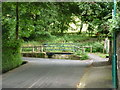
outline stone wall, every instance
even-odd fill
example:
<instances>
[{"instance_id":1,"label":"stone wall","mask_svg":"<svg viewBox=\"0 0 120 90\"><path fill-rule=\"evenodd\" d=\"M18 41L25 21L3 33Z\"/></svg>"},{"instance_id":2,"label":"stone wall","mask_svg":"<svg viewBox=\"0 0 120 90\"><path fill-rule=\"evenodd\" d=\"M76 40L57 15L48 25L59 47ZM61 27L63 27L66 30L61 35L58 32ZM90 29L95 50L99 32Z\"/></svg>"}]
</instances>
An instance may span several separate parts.
<instances>
[{"instance_id":1,"label":"stone wall","mask_svg":"<svg viewBox=\"0 0 120 90\"><path fill-rule=\"evenodd\" d=\"M118 32L117 37L117 57L118 63L117 61L118 65L118 73L119 85L120 88L120 32Z\"/></svg>"}]
</instances>

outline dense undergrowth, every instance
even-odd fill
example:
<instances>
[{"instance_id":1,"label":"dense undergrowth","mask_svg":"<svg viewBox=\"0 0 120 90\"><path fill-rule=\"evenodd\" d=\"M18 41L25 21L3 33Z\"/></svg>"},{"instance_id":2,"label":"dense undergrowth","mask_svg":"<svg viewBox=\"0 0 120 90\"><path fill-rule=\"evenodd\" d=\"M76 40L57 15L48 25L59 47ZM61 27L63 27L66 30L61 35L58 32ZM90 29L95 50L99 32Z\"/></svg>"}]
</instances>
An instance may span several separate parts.
<instances>
[{"instance_id":1,"label":"dense undergrowth","mask_svg":"<svg viewBox=\"0 0 120 90\"><path fill-rule=\"evenodd\" d=\"M20 40L16 41L18 40L14 41L7 41L3 39L4 41L3 40L2 51L2 71L3 73L8 71L21 65L22 64L22 60L20 52L20 48L21 42L18 41Z\"/></svg>"}]
</instances>

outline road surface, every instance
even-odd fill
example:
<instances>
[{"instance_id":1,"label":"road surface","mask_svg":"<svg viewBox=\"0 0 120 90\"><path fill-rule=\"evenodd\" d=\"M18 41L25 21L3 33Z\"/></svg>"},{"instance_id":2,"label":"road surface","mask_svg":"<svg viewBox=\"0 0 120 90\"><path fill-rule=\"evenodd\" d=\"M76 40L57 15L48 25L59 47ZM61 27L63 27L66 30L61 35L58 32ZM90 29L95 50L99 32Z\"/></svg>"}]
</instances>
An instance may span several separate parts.
<instances>
[{"instance_id":1,"label":"road surface","mask_svg":"<svg viewBox=\"0 0 120 90\"><path fill-rule=\"evenodd\" d=\"M76 88L77 85L82 77L86 71L87 67L88 69L91 64L92 64L92 60L78 61L80 60L69 60L51 59L33 58L22 58L27 61L28 61L28 63L21 66L20 67L8 72L4 74L3 73L2 80L3 78L2 82L3 88Z\"/></svg>"}]
</instances>

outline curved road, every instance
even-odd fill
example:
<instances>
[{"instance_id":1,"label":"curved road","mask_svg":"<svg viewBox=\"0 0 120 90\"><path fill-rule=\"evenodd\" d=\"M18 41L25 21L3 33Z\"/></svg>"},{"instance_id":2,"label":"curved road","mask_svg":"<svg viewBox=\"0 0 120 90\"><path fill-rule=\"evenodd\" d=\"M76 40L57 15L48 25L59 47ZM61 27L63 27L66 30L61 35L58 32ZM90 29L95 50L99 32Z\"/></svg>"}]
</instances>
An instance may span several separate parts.
<instances>
[{"instance_id":1,"label":"curved road","mask_svg":"<svg viewBox=\"0 0 120 90\"><path fill-rule=\"evenodd\" d=\"M2 82L3 88L76 88L76 87L83 75L92 63L92 60L78 61L80 60L68 60L52 59L34 58L22 58L27 61L28 61L28 63L22 66L4 74L3 73L2 80L3 78Z\"/></svg>"}]
</instances>

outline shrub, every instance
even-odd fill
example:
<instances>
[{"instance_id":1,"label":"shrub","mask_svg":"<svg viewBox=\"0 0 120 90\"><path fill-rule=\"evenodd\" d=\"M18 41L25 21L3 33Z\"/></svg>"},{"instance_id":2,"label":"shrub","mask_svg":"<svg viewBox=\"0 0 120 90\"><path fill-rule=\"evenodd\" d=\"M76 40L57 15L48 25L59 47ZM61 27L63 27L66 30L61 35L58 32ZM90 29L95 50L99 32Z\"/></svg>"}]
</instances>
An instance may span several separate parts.
<instances>
[{"instance_id":1,"label":"shrub","mask_svg":"<svg viewBox=\"0 0 120 90\"><path fill-rule=\"evenodd\" d=\"M79 50L80 51L78 51L74 54L80 56L80 60L85 60L90 58L88 56L87 53L83 53L83 52Z\"/></svg>"},{"instance_id":2,"label":"shrub","mask_svg":"<svg viewBox=\"0 0 120 90\"><path fill-rule=\"evenodd\" d=\"M84 60L89 59L88 55L85 53L83 54L81 54L81 58L79 59Z\"/></svg>"},{"instance_id":3,"label":"shrub","mask_svg":"<svg viewBox=\"0 0 120 90\"><path fill-rule=\"evenodd\" d=\"M104 45L102 45L104 44L100 42L95 42L92 46L93 48L93 52L103 52Z\"/></svg>"},{"instance_id":4,"label":"shrub","mask_svg":"<svg viewBox=\"0 0 120 90\"><path fill-rule=\"evenodd\" d=\"M2 52L2 72L5 72L10 70L21 65L22 63L22 61L20 51L20 42L18 41L11 41L11 43L7 44L7 43L5 40L6 43L3 43Z\"/></svg>"},{"instance_id":5,"label":"shrub","mask_svg":"<svg viewBox=\"0 0 120 90\"><path fill-rule=\"evenodd\" d=\"M96 42L93 42L81 44L83 46L92 46L92 52L103 52L103 48L104 48L103 42L99 41L94 41ZM90 48L86 48L85 50L86 52L90 52Z\"/></svg>"}]
</instances>

